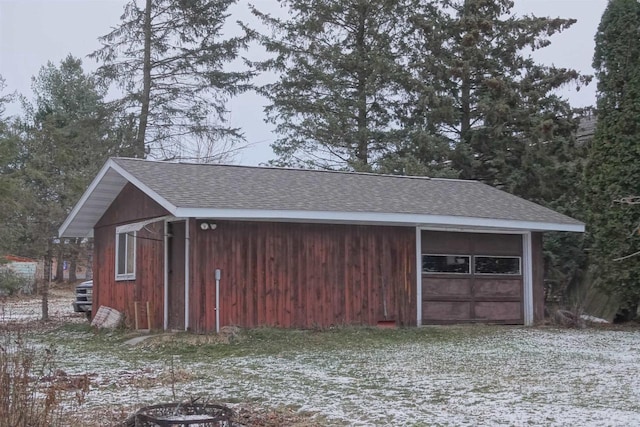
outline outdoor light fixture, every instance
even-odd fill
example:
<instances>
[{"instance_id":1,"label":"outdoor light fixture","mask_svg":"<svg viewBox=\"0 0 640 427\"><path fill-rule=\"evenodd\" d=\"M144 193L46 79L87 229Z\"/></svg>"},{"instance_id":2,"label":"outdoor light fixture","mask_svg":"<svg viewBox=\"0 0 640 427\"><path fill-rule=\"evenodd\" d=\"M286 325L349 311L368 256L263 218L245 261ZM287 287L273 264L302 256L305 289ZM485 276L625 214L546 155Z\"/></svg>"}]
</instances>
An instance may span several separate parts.
<instances>
[{"instance_id":1,"label":"outdoor light fixture","mask_svg":"<svg viewBox=\"0 0 640 427\"><path fill-rule=\"evenodd\" d=\"M202 222L200 225L201 230L205 231L208 230L214 230L217 228L217 224L213 223Z\"/></svg>"}]
</instances>

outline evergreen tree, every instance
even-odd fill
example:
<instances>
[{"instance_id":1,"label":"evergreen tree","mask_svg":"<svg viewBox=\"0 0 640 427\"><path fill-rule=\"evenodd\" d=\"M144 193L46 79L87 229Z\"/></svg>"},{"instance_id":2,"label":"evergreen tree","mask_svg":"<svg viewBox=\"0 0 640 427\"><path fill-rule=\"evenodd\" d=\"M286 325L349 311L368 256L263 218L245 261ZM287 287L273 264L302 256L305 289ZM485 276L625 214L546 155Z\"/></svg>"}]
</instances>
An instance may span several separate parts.
<instances>
[{"instance_id":1,"label":"evergreen tree","mask_svg":"<svg viewBox=\"0 0 640 427\"><path fill-rule=\"evenodd\" d=\"M18 158L18 148L13 130L13 119L5 116L5 105L12 100L13 96L3 93L6 87L4 79L0 76L0 253L7 253L11 252L11 245L12 237L15 231L10 225L10 220L19 205L18 187L16 181L16 174Z\"/></svg>"},{"instance_id":2,"label":"evergreen tree","mask_svg":"<svg viewBox=\"0 0 640 427\"><path fill-rule=\"evenodd\" d=\"M290 10L289 19L279 19L254 9L254 13L272 30L270 36L253 33L274 57L267 61L255 64L259 70L270 70L280 73L277 81L263 87L261 91L271 102L266 109L268 120L275 124L278 138L272 146L278 158L278 165L302 165L315 168L345 168L368 171L376 167L376 162L403 137L397 118L397 111L404 96L401 82L407 77L406 64L402 46L410 32L407 22L407 14L420 8L418 1L408 0L280 0L280 4Z\"/></svg>"},{"instance_id":3,"label":"evergreen tree","mask_svg":"<svg viewBox=\"0 0 640 427\"><path fill-rule=\"evenodd\" d=\"M127 133L128 123L121 123L114 119L116 113L107 106L103 99L105 90L97 85L93 77L84 73L80 59L69 56L57 66L51 63L44 66L33 80L34 103L24 102L25 115L14 124L14 129L19 157L14 167L19 187L19 208L14 210L8 223L13 232L10 243L16 253L26 256L48 259L61 250L68 241L57 239L57 229L105 161L109 156L130 154L132 149L121 140L122 135Z\"/></svg>"},{"instance_id":4,"label":"evergreen tree","mask_svg":"<svg viewBox=\"0 0 640 427\"><path fill-rule=\"evenodd\" d=\"M558 169L572 154L569 145L577 124L572 120L574 112L567 101L558 97L555 92L564 85L585 83L590 79L573 70L538 64L526 52L550 45L549 37L570 27L576 21L571 19L555 19L530 16L517 17L512 14L513 1L508 0L441 0L441 13L415 17L418 34L412 47L410 66L413 74L412 86L416 88L408 100L406 116L412 129L418 129L445 140L445 146L452 147L452 152L448 154L452 169L459 171L461 178L480 180L537 201L550 199L546 194L529 194L532 189L544 189L541 178ZM427 155L425 162L431 162L433 155ZM420 152L421 143L417 142L416 152Z\"/></svg>"},{"instance_id":5,"label":"evergreen tree","mask_svg":"<svg viewBox=\"0 0 640 427\"><path fill-rule=\"evenodd\" d=\"M136 0L130 0L126 5L119 26L101 38L102 47L91 55L102 63L97 73L108 81L116 81L125 96L119 101L130 112L134 114L137 122L135 153L136 157L144 157L152 150L155 156L164 158L189 157L188 138L212 141L236 142L242 139L241 131L227 126L225 104L228 98L248 88L246 83L251 76L250 72L229 72L224 69L225 65L237 59L239 49L246 46L246 39L237 37L221 40L223 26L228 16L226 11L236 0L146 0L141 8Z\"/></svg>"},{"instance_id":6,"label":"evergreen tree","mask_svg":"<svg viewBox=\"0 0 640 427\"><path fill-rule=\"evenodd\" d=\"M637 206L615 202L630 196L639 196L640 178L640 4L635 0L611 0L603 15L595 38L596 44L593 63L598 81L597 126L586 172L587 198L589 212L588 231L592 245L590 261L595 283L602 289L611 294L616 295L626 308L635 308L640 301L640 257L632 256L619 261L615 260L640 251L640 237L637 232L640 221L640 211Z\"/></svg>"}]
</instances>

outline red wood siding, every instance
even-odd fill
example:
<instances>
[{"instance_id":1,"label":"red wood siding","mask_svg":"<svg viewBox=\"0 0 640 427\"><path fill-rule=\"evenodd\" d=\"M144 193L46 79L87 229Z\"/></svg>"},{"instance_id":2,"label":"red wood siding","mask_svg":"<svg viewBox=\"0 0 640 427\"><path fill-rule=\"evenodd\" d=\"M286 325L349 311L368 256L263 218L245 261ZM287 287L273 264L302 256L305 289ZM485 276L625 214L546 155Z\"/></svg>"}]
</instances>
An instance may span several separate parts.
<instances>
[{"instance_id":1,"label":"red wood siding","mask_svg":"<svg viewBox=\"0 0 640 427\"><path fill-rule=\"evenodd\" d=\"M94 228L94 311L103 304L125 313L125 320L129 326L134 327L134 300L144 305L149 301L151 314L151 326L144 315L139 317L139 327L158 329L163 328L164 296L164 223L160 222L148 225L136 235L136 279L129 281L115 281L115 232L118 225L152 218L169 214L166 210L131 184L127 184ZM144 310L140 309L138 314L142 314Z\"/></svg>"},{"instance_id":2,"label":"red wood siding","mask_svg":"<svg viewBox=\"0 0 640 427\"><path fill-rule=\"evenodd\" d=\"M201 230L198 222L192 220L190 224L191 244L190 327L196 331L215 331L215 287L214 272L216 268L222 269L220 325L238 325L244 327L268 326L308 328L347 324L363 324L374 325L383 318L383 294L386 299L388 317L401 325L415 324L416 311L415 296L415 228L342 225L215 221L217 229L205 231Z\"/></svg>"}]
</instances>

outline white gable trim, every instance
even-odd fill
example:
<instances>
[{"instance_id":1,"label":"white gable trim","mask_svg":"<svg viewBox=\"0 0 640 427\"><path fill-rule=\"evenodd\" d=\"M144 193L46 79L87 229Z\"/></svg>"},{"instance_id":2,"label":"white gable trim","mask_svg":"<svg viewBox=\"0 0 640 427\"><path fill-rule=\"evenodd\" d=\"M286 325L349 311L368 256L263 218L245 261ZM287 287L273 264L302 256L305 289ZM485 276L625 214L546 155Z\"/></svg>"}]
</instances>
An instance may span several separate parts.
<instances>
[{"instance_id":1,"label":"white gable trim","mask_svg":"<svg viewBox=\"0 0 640 427\"><path fill-rule=\"evenodd\" d=\"M157 203L168 211L172 214L176 211L176 207L158 194L141 181L121 167L116 163L111 160L109 161L113 163L112 168L116 171L122 176L152 199Z\"/></svg>"},{"instance_id":2,"label":"white gable trim","mask_svg":"<svg viewBox=\"0 0 640 427\"><path fill-rule=\"evenodd\" d=\"M58 235L62 237L84 237L92 235L94 225L104 213L122 190L128 181L146 194L161 206L172 214L177 208L124 169L111 159L109 159L94 179L58 230ZM122 184L113 184L111 179L105 178L112 170L122 178ZM72 225L84 230L84 235L79 235L78 231ZM99 197L94 195L98 192L102 192Z\"/></svg>"},{"instance_id":3,"label":"white gable trim","mask_svg":"<svg viewBox=\"0 0 640 427\"><path fill-rule=\"evenodd\" d=\"M110 168L113 162L112 160L108 160L94 179L91 183L78 202L74 207L63 223L60 227L58 231L58 236L63 236L70 224L74 221L82 207L85 205L88 199L102 180Z\"/></svg>"}]
</instances>

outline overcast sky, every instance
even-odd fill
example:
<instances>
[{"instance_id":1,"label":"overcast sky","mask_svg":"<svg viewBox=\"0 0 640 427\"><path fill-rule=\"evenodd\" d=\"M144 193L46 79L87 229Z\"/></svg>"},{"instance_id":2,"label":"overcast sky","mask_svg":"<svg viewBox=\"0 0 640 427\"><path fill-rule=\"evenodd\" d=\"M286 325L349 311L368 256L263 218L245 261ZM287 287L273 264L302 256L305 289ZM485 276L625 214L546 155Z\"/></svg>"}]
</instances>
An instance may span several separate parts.
<instances>
[{"instance_id":1,"label":"overcast sky","mask_svg":"<svg viewBox=\"0 0 640 427\"><path fill-rule=\"evenodd\" d=\"M97 38L109 32L110 28L117 25L125 0L0 0L0 74L5 78L9 91L15 91L31 97L31 78L48 60L58 64L68 53L83 58L86 70L95 69L95 62L84 57L99 47ZM593 39L607 0L515 0L514 13L567 18L574 18L579 21L570 29L552 38L552 45L535 53L535 58L542 63L574 68L590 75L593 71L591 67L594 44ZM249 165L255 165L270 160L273 155L269 147L274 138L271 126L264 123L262 111L265 100L252 93L248 93L233 100L229 105L231 124L242 128L248 141L252 145L236 158L236 162ZM568 88L564 93L575 106L586 106L595 104L595 82L578 92ZM247 7L248 1L240 0L232 11L231 21L253 22ZM252 4L265 11L278 11L274 0L251 0ZM255 58L259 51L250 52L245 55Z\"/></svg>"}]
</instances>

